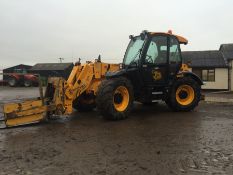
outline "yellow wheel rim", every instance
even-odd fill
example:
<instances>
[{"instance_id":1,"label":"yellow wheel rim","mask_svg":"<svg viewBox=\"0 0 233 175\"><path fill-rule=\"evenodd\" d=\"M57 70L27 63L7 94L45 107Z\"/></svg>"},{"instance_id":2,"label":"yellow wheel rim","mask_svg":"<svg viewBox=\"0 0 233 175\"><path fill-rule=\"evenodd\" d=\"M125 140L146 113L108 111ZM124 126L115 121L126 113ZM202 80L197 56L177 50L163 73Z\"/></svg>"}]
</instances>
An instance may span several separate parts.
<instances>
[{"instance_id":1,"label":"yellow wheel rim","mask_svg":"<svg viewBox=\"0 0 233 175\"><path fill-rule=\"evenodd\" d=\"M181 105L185 105L183 106L190 105L192 103L195 97L194 89L191 86L187 85L181 85L181 87L180 85L176 91L176 101Z\"/></svg>"},{"instance_id":2,"label":"yellow wheel rim","mask_svg":"<svg viewBox=\"0 0 233 175\"><path fill-rule=\"evenodd\" d=\"M114 92L113 99L114 106L117 111L122 112L128 107L129 101L129 93L127 88L123 86L119 86Z\"/></svg>"}]
</instances>

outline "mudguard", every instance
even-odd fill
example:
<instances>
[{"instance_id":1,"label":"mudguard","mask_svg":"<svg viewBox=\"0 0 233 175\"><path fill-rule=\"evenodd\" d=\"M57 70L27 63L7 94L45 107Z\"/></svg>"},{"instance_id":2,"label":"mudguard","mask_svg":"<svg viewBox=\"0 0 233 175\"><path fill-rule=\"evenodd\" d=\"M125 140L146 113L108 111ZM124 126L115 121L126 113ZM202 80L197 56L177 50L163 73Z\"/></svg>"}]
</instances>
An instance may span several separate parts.
<instances>
[{"instance_id":1,"label":"mudguard","mask_svg":"<svg viewBox=\"0 0 233 175\"><path fill-rule=\"evenodd\" d=\"M127 71L124 69L119 70L114 72L107 72L105 75L106 79L114 78L126 75Z\"/></svg>"},{"instance_id":2,"label":"mudguard","mask_svg":"<svg viewBox=\"0 0 233 175\"><path fill-rule=\"evenodd\" d=\"M189 76L193 78L195 80L201 85L204 85L203 81L201 80L199 76L198 77L195 73L191 72L186 71L182 72L181 72L177 74L177 77L184 77Z\"/></svg>"}]
</instances>

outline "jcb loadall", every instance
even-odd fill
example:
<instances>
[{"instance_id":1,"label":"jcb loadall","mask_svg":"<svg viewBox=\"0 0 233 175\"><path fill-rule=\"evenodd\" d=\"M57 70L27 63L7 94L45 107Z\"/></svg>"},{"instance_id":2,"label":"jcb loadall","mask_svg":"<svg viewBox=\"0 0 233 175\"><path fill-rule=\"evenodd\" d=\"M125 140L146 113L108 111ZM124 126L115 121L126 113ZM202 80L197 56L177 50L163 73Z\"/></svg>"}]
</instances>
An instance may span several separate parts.
<instances>
[{"instance_id":1,"label":"jcb loadall","mask_svg":"<svg viewBox=\"0 0 233 175\"><path fill-rule=\"evenodd\" d=\"M41 92L41 96L36 99L32 99L21 102L5 104L3 106L2 126L9 127L38 122L49 119L54 115L68 115L72 113L73 107L79 111L89 111L96 107L105 119L118 120L126 118L132 109L133 101L137 101L146 104L159 100L165 101L168 106L175 111L189 111L195 108L198 104L201 98L200 88L203 83L198 76L189 71L187 65L183 64L181 55L180 44L187 44L188 42L184 37L174 35L170 32L166 33L156 33L144 31L138 36L130 36L130 42L126 51L122 64L114 64L102 63L100 58L92 62L87 62L86 64L76 63L67 81L58 77L49 78L45 94Z\"/></svg>"}]
</instances>

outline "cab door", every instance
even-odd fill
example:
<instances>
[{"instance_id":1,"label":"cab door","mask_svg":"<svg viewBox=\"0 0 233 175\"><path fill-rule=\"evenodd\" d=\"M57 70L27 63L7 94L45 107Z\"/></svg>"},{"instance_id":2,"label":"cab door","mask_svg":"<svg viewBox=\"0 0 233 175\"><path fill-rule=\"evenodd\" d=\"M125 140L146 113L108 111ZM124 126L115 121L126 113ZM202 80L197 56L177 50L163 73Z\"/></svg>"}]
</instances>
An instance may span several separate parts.
<instances>
[{"instance_id":1,"label":"cab door","mask_svg":"<svg viewBox=\"0 0 233 175\"><path fill-rule=\"evenodd\" d=\"M166 85L168 78L168 46L168 36L166 35L162 35L160 36L156 36L152 37L147 50L144 56L144 60L142 65L143 75L144 82L146 86L162 86Z\"/></svg>"},{"instance_id":2,"label":"cab door","mask_svg":"<svg viewBox=\"0 0 233 175\"><path fill-rule=\"evenodd\" d=\"M177 38L173 36L172 35L169 39L169 73L168 78L171 80L175 78L177 73L179 70L182 64L182 60L180 46L179 42Z\"/></svg>"}]
</instances>

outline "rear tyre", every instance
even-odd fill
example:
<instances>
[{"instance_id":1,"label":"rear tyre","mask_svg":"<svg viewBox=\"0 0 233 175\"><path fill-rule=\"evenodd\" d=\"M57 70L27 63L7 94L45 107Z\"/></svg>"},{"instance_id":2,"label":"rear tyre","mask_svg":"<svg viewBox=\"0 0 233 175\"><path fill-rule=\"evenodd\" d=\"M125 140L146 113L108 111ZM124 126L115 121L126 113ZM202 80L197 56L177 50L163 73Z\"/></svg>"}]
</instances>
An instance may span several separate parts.
<instances>
[{"instance_id":1,"label":"rear tyre","mask_svg":"<svg viewBox=\"0 0 233 175\"><path fill-rule=\"evenodd\" d=\"M91 111L96 107L95 100L93 96L90 96L85 94L84 96L84 94L82 95L78 98L73 101L73 108L80 112L87 112Z\"/></svg>"},{"instance_id":2,"label":"rear tyre","mask_svg":"<svg viewBox=\"0 0 233 175\"><path fill-rule=\"evenodd\" d=\"M29 80L25 80L24 82L24 86L27 87L31 87L32 86L32 82Z\"/></svg>"},{"instance_id":3,"label":"rear tyre","mask_svg":"<svg viewBox=\"0 0 233 175\"><path fill-rule=\"evenodd\" d=\"M190 111L194 109L198 104L201 98L201 87L198 83L197 81L190 77L185 77L177 80L173 85L168 98L166 101L166 103L172 110L177 111Z\"/></svg>"},{"instance_id":4,"label":"rear tyre","mask_svg":"<svg viewBox=\"0 0 233 175\"><path fill-rule=\"evenodd\" d=\"M108 80L104 80L99 87L96 98L97 109L99 110L104 119L111 120L121 120L127 118L129 114L132 109L133 103L133 88L130 81L127 78L123 77L118 77L120 78L115 78Z\"/></svg>"},{"instance_id":5,"label":"rear tyre","mask_svg":"<svg viewBox=\"0 0 233 175\"><path fill-rule=\"evenodd\" d=\"M16 87L17 85L17 81L14 77L10 77L8 80L8 85L11 87Z\"/></svg>"}]
</instances>

